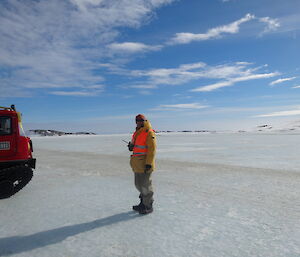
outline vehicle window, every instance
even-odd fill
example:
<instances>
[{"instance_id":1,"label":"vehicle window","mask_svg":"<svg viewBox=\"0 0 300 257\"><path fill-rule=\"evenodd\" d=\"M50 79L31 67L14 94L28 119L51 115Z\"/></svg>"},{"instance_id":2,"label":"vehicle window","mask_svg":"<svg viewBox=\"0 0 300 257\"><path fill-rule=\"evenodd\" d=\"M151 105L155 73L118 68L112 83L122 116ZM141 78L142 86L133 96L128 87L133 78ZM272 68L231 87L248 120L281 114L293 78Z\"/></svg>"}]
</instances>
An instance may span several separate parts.
<instances>
[{"instance_id":1,"label":"vehicle window","mask_svg":"<svg viewBox=\"0 0 300 257\"><path fill-rule=\"evenodd\" d=\"M9 117L0 117L0 135L7 135L11 134L12 131L11 126L11 118Z\"/></svg>"}]
</instances>

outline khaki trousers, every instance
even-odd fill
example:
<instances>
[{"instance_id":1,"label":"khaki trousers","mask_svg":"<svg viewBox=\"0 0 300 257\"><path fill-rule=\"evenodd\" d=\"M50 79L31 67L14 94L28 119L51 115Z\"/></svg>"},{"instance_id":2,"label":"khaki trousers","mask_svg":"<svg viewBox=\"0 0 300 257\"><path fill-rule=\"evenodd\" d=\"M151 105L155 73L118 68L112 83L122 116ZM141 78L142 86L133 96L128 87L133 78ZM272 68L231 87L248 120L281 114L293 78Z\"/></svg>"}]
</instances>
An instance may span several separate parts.
<instances>
[{"instance_id":1,"label":"khaki trousers","mask_svg":"<svg viewBox=\"0 0 300 257\"><path fill-rule=\"evenodd\" d=\"M152 184L152 177L151 179L152 172L146 174L144 173L134 173L135 177L135 185L137 189L140 193L140 197L142 201L143 204L147 207L152 207L153 199L153 193L154 195Z\"/></svg>"}]
</instances>

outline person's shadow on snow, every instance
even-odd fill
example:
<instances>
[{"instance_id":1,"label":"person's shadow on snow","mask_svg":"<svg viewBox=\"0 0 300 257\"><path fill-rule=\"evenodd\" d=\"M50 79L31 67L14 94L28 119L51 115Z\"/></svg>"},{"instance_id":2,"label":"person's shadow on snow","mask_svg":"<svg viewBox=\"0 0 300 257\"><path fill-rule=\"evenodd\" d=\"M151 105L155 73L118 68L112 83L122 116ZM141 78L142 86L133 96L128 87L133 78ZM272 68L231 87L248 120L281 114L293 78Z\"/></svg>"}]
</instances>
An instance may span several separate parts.
<instances>
[{"instance_id":1,"label":"person's shadow on snow","mask_svg":"<svg viewBox=\"0 0 300 257\"><path fill-rule=\"evenodd\" d=\"M0 238L0 256L4 256L16 254L23 252L29 251L49 245L57 243L62 241L68 237L72 236L88 231L98 228L129 220L133 219L141 216L132 211L129 212L126 212L100 219L89 222L74 225L66 226L25 236L16 236L4 238Z\"/></svg>"}]
</instances>

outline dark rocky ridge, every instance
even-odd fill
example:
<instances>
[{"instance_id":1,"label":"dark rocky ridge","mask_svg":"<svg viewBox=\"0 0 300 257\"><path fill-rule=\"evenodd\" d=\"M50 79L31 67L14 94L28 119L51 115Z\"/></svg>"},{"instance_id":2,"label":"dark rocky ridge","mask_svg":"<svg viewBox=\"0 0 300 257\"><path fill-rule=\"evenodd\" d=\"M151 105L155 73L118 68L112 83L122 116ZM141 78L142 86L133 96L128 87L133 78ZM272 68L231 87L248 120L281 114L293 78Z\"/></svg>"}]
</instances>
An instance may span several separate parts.
<instances>
[{"instance_id":1,"label":"dark rocky ridge","mask_svg":"<svg viewBox=\"0 0 300 257\"><path fill-rule=\"evenodd\" d=\"M53 130L36 129L34 130L29 130L29 134L32 135L49 136L54 136L71 135L96 135L95 133L89 132L65 132Z\"/></svg>"}]
</instances>

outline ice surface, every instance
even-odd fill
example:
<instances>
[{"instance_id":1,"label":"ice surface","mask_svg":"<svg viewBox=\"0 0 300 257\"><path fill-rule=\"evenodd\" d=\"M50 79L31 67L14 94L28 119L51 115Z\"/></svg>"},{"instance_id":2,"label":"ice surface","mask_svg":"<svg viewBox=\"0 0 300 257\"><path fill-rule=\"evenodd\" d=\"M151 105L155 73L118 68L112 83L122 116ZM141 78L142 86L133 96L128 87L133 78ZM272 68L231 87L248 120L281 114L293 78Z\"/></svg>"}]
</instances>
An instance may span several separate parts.
<instances>
[{"instance_id":1,"label":"ice surface","mask_svg":"<svg viewBox=\"0 0 300 257\"><path fill-rule=\"evenodd\" d=\"M275 134L235 133L221 134L181 133L164 133L157 136L158 145L157 156L158 159L176 160L200 163L213 163L234 165L252 167L300 171L300 134L287 134L279 133ZM53 138L51 137L41 137L33 138L34 143L40 148L45 149L64 151L70 151L96 153L113 155L128 156L126 143L121 140L130 141L130 134L124 134L122 135L108 135L86 136L65 136Z\"/></svg>"},{"instance_id":2,"label":"ice surface","mask_svg":"<svg viewBox=\"0 0 300 257\"><path fill-rule=\"evenodd\" d=\"M34 153L37 160L37 167L33 180L20 192L11 198L0 201L0 256L53 257L105 256L140 257L161 256L248 257L252 256L271 257L300 257L300 209L299 196L300 192L299 145L300 135L276 134L261 135L255 134L182 134L162 134L158 136L157 170L153 176L155 191L154 213L143 217L131 211L131 205L138 203L138 194L134 187L133 176L129 166L129 153L122 139L129 140L131 135L81 136L34 138Z\"/></svg>"}]
</instances>

